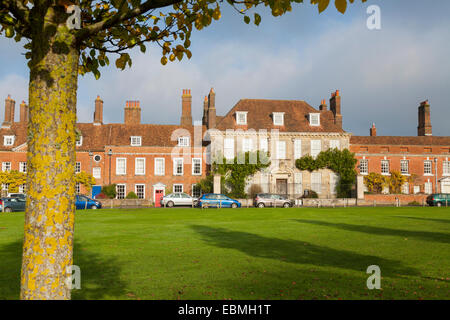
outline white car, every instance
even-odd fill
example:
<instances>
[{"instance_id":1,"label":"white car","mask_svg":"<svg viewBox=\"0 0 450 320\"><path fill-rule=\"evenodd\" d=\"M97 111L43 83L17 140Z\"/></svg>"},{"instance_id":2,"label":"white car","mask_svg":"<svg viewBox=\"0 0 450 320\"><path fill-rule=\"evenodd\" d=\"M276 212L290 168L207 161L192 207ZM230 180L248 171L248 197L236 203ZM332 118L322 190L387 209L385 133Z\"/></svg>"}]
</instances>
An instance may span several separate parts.
<instances>
[{"instance_id":1,"label":"white car","mask_svg":"<svg viewBox=\"0 0 450 320\"><path fill-rule=\"evenodd\" d=\"M172 193L163 197L160 201L161 206L165 207L182 206L191 206L196 205L197 199L185 193L179 192L175 192L177 193Z\"/></svg>"}]
</instances>

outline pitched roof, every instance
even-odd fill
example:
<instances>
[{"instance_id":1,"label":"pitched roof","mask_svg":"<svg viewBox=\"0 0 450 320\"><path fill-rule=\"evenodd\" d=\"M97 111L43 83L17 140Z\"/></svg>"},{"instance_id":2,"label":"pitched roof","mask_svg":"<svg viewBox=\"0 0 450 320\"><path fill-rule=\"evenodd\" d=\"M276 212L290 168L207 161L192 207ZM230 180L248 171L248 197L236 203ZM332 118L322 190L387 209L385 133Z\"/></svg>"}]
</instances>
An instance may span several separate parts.
<instances>
[{"instance_id":1,"label":"pitched roof","mask_svg":"<svg viewBox=\"0 0 450 320\"><path fill-rule=\"evenodd\" d=\"M256 130L265 129L269 130L278 128L280 132L336 132L341 133L345 131L334 123L334 114L330 111L320 111L314 108L304 101L290 100L275 100L253 99L241 99L224 117L218 117L216 126L218 130L235 129L254 129ZM284 112L284 126L275 126L273 123L272 112ZM236 111L247 111L247 125L236 125ZM320 126L310 126L308 118L309 113L320 113Z\"/></svg>"},{"instance_id":2,"label":"pitched roof","mask_svg":"<svg viewBox=\"0 0 450 320\"><path fill-rule=\"evenodd\" d=\"M442 146L450 146L450 137L446 136L352 136L350 139L350 144L353 145L425 145L429 146L433 145Z\"/></svg>"}]
</instances>

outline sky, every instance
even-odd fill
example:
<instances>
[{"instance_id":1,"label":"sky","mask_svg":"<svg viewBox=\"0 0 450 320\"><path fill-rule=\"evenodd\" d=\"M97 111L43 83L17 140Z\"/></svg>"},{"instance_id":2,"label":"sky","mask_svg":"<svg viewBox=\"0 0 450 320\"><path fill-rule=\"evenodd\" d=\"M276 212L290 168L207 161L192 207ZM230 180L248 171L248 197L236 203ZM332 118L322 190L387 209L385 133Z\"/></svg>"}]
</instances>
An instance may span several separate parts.
<instances>
[{"instance_id":1,"label":"sky","mask_svg":"<svg viewBox=\"0 0 450 320\"><path fill-rule=\"evenodd\" d=\"M368 135L370 126L375 122L378 135L417 136L417 108L421 102L428 99L431 105L431 119L434 136L450 136L450 104L447 95L450 90L450 18L450 0L368 0L365 4L357 0L343 15L336 11L331 1L330 7L321 14L307 1L303 4L293 4L293 11L281 17L272 17L266 8L258 9L263 19L259 26L245 24L242 17L225 3L222 18L201 31L195 30L191 38L192 58L162 66L159 61L161 57L161 48L150 45L144 55L138 49L131 52L133 63L131 69L121 71L112 66L101 69L102 75L98 81L91 75L79 77L77 116L79 122L93 122L94 100L99 94L104 102L104 123L122 123L124 114L123 109L127 100L139 100L142 110L142 123L178 124L181 116L181 95L183 89L191 89L193 120L200 120L202 116L203 100L212 86L216 94L217 115L224 115L241 99L271 99L304 100L317 109L322 99L329 99L332 92L339 88L342 95L343 129L356 135ZM18 118L18 106L22 100L28 101L28 73L23 47L11 40L0 36L0 98L9 95L16 100L16 122ZM370 5L379 5L381 12L381 30L368 30L366 22L370 15L366 11Z\"/></svg>"}]
</instances>

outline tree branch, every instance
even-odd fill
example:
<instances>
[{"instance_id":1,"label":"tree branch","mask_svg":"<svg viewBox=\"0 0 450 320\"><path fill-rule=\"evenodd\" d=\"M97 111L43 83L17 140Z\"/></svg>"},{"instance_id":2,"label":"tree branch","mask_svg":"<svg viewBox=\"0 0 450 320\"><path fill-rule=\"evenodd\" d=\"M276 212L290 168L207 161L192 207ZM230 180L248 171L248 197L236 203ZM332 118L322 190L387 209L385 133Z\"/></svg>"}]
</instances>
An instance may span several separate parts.
<instances>
[{"instance_id":1,"label":"tree branch","mask_svg":"<svg viewBox=\"0 0 450 320\"><path fill-rule=\"evenodd\" d=\"M93 24L86 27L78 31L76 36L78 41L79 42L98 32L114 26L124 21L134 18L143 14L153 9L161 8L181 2L183 0L148 0L139 6L135 8L124 11L119 10L116 14L106 19Z\"/></svg>"},{"instance_id":2,"label":"tree branch","mask_svg":"<svg viewBox=\"0 0 450 320\"><path fill-rule=\"evenodd\" d=\"M29 26L29 12L30 10L25 6L21 0L0 0L0 10L5 9L9 12L13 14L16 19L23 24L27 26Z\"/></svg>"}]
</instances>

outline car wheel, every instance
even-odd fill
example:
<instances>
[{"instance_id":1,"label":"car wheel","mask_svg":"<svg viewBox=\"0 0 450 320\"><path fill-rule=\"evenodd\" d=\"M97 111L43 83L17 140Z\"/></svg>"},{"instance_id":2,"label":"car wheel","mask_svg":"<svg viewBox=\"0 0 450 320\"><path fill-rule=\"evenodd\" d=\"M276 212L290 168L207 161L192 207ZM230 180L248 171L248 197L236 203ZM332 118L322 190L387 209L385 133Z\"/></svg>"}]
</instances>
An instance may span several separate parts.
<instances>
[{"instance_id":1,"label":"car wheel","mask_svg":"<svg viewBox=\"0 0 450 320\"><path fill-rule=\"evenodd\" d=\"M12 209L8 207L4 209L4 212L8 212L8 213L12 212Z\"/></svg>"},{"instance_id":2,"label":"car wheel","mask_svg":"<svg viewBox=\"0 0 450 320\"><path fill-rule=\"evenodd\" d=\"M170 208L174 206L174 203L171 201L169 201L166 206Z\"/></svg>"},{"instance_id":3,"label":"car wheel","mask_svg":"<svg viewBox=\"0 0 450 320\"><path fill-rule=\"evenodd\" d=\"M441 207L443 205L439 202L438 201L436 205L438 206L436 207Z\"/></svg>"},{"instance_id":4,"label":"car wheel","mask_svg":"<svg viewBox=\"0 0 450 320\"><path fill-rule=\"evenodd\" d=\"M93 205L89 208L92 209L98 209L97 206Z\"/></svg>"},{"instance_id":5,"label":"car wheel","mask_svg":"<svg viewBox=\"0 0 450 320\"><path fill-rule=\"evenodd\" d=\"M231 208L237 208L237 204L236 203L232 203L231 206Z\"/></svg>"},{"instance_id":6,"label":"car wheel","mask_svg":"<svg viewBox=\"0 0 450 320\"><path fill-rule=\"evenodd\" d=\"M289 203L284 203L283 206L285 208L289 208L290 207Z\"/></svg>"},{"instance_id":7,"label":"car wheel","mask_svg":"<svg viewBox=\"0 0 450 320\"><path fill-rule=\"evenodd\" d=\"M259 208L264 208L265 207L264 203L260 203L256 206Z\"/></svg>"}]
</instances>

